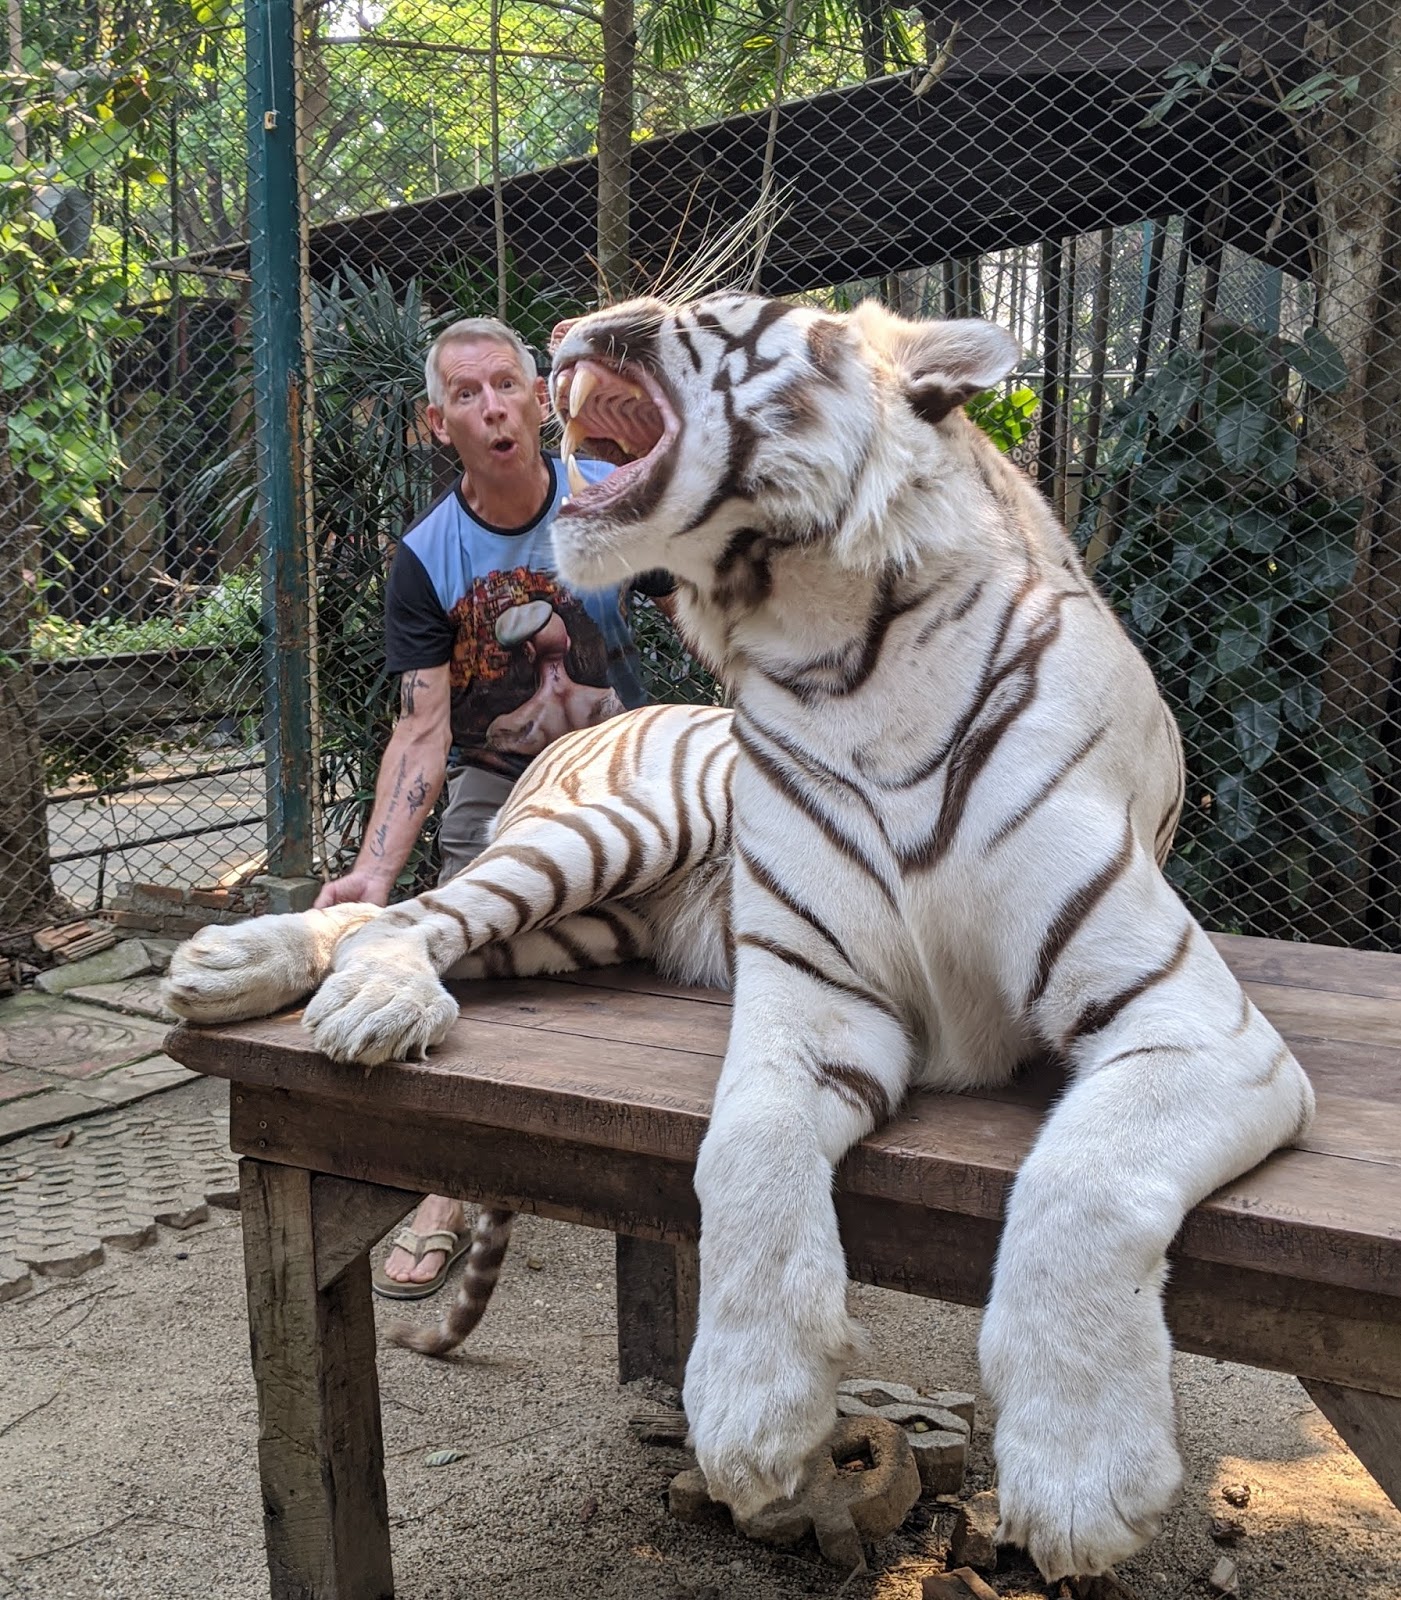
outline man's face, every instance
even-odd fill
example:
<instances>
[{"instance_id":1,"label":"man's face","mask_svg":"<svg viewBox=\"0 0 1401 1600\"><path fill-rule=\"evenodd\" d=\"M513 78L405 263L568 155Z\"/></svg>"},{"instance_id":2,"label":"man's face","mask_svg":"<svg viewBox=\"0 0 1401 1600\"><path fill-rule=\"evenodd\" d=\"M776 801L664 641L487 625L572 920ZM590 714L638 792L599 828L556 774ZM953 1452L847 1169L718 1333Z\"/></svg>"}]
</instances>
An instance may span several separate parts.
<instances>
[{"instance_id":1,"label":"man's face","mask_svg":"<svg viewBox=\"0 0 1401 1600\"><path fill-rule=\"evenodd\" d=\"M546 392L543 380L523 375L514 349L496 340L484 338L451 343L438 352L437 362L445 393L444 406L429 405L426 415L437 439L454 447L470 478L499 481L536 467Z\"/></svg>"}]
</instances>

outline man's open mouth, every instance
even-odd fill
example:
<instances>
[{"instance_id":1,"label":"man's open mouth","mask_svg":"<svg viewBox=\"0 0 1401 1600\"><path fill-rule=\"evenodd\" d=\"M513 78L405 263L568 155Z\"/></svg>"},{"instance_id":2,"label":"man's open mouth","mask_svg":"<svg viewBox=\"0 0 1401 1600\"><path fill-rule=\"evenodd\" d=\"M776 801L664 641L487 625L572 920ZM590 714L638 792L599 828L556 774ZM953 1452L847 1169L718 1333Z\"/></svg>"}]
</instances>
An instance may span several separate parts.
<instances>
[{"instance_id":1,"label":"man's open mouth","mask_svg":"<svg viewBox=\"0 0 1401 1600\"><path fill-rule=\"evenodd\" d=\"M632 362L614 366L594 356L567 362L551 378L555 409L564 425L562 453L571 494L560 510L576 515L615 507L620 500L639 494L679 435L680 424L662 386L645 368ZM615 471L599 483L589 483L574 458L580 451L615 463Z\"/></svg>"}]
</instances>

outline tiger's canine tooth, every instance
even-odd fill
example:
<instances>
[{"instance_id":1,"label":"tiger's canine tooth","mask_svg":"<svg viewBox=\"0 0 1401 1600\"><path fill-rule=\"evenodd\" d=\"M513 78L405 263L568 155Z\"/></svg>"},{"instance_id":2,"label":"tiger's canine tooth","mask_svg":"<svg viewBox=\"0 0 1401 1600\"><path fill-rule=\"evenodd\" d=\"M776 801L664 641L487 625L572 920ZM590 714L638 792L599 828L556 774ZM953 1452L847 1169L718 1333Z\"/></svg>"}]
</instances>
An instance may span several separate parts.
<instances>
[{"instance_id":1,"label":"tiger's canine tooth","mask_svg":"<svg viewBox=\"0 0 1401 1600\"><path fill-rule=\"evenodd\" d=\"M569 411L571 418L577 417L586 404L589 397L599 382L598 373L585 366L579 366L575 371L569 394Z\"/></svg>"},{"instance_id":2,"label":"tiger's canine tooth","mask_svg":"<svg viewBox=\"0 0 1401 1600\"><path fill-rule=\"evenodd\" d=\"M583 427L575 415L571 416L563 431L561 453L566 458L572 459L587 436Z\"/></svg>"},{"instance_id":3,"label":"tiger's canine tooth","mask_svg":"<svg viewBox=\"0 0 1401 1600\"><path fill-rule=\"evenodd\" d=\"M571 492L576 495L584 494L588 487L588 481L577 464L573 454L569 453L565 457L566 472Z\"/></svg>"}]
</instances>

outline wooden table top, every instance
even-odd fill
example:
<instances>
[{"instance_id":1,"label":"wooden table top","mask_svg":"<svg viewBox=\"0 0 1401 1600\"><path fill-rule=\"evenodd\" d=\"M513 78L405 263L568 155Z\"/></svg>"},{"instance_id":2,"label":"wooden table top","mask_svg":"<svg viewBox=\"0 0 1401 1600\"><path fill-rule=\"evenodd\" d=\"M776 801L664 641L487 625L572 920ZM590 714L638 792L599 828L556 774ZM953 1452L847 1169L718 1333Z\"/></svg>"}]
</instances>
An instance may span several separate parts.
<instances>
[{"instance_id":1,"label":"wooden table top","mask_svg":"<svg viewBox=\"0 0 1401 1600\"><path fill-rule=\"evenodd\" d=\"M202 1072L323 1102L328 1116L340 1102L390 1118L458 1120L688 1164L695 1160L728 1036L729 995L668 984L646 968L605 968L557 979L455 985L462 1016L429 1061L362 1068L338 1066L316 1052L294 1013L244 1023L174 1030L167 1048L175 1058ZM1178 1239L1174 1253L1224 1265L1280 1271L1303 1280L1401 1297L1401 957L1221 935L1215 941L1255 1002L1288 1040L1319 1092L1317 1122L1299 1148L1278 1154L1195 1209ZM1014 1171L1032 1142L1060 1078L1037 1070L1005 1088L954 1095L922 1091L847 1157L838 1176L841 1189L967 1216L999 1220Z\"/></svg>"}]
</instances>

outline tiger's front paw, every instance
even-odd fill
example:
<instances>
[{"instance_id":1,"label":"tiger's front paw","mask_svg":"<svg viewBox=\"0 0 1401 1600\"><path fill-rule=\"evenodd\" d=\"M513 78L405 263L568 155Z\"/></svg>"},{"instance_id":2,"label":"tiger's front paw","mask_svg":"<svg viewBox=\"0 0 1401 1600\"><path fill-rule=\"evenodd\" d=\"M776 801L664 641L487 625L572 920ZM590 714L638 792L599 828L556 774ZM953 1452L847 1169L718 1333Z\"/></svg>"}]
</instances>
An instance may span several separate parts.
<instances>
[{"instance_id":1,"label":"tiger's front paw","mask_svg":"<svg viewBox=\"0 0 1401 1600\"><path fill-rule=\"evenodd\" d=\"M837 1420L835 1390L842 1369L861 1344L859 1330L846 1314L844 1272L824 1297L828 1315L810 1315L816 1308L809 1303L800 1322L790 1322L773 1306L755 1306L742 1323L733 1317L702 1320L686 1371L684 1403L694 1447L712 1497L729 1505L736 1517L750 1516L775 1499L795 1494L808 1473L815 1452L827 1443Z\"/></svg>"},{"instance_id":2,"label":"tiger's front paw","mask_svg":"<svg viewBox=\"0 0 1401 1600\"><path fill-rule=\"evenodd\" d=\"M1068 1320L1053 1314L1016 1327L990 1307L980 1345L983 1373L998 1412L994 1442L1002 1523L998 1539L1025 1548L1049 1583L1065 1577L1096 1575L1134 1554L1155 1535L1182 1482L1165 1348L1160 1359L1136 1360L1126 1353L1076 1348Z\"/></svg>"},{"instance_id":3,"label":"tiger's front paw","mask_svg":"<svg viewBox=\"0 0 1401 1600\"><path fill-rule=\"evenodd\" d=\"M459 1014L457 1005L425 960L404 941L384 940L361 953L326 979L306 1009L302 1020L320 1051L337 1061L371 1066L392 1060L422 1059L429 1047L440 1043Z\"/></svg>"},{"instance_id":4,"label":"tiger's front paw","mask_svg":"<svg viewBox=\"0 0 1401 1600\"><path fill-rule=\"evenodd\" d=\"M379 908L366 904L349 904L327 910L261 916L236 925L207 927L176 948L160 990L163 1003L175 1016L198 1023L224 1022L269 1015L287 1007L314 989L330 966L338 942L346 933L378 915Z\"/></svg>"}]
</instances>

